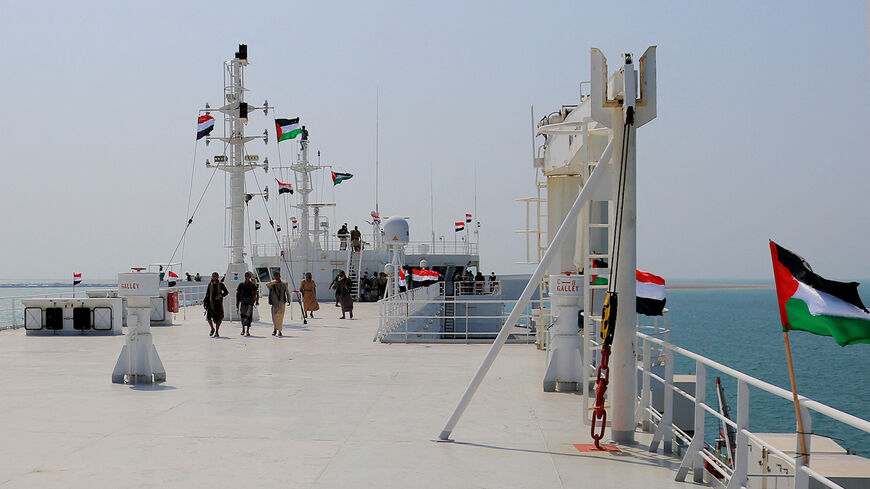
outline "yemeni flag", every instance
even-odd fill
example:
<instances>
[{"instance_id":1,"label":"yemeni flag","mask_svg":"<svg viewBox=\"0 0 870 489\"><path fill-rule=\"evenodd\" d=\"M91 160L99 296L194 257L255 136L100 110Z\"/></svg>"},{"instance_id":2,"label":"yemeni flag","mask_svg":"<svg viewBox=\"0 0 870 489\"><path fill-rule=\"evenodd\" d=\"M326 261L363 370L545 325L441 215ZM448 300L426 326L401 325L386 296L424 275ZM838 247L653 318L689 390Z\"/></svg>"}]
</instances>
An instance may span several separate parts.
<instances>
[{"instance_id":1,"label":"yemeni flag","mask_svg":"<svg viewBox=\"0 0 870 489\"><path fill-rule=\"evenodd\" d=\"M82 274L80 273L74 273L73 276L73 286L80 284L82 281Z\"/></svg>"},{"instance_id":2,"label":"yemeni flag","mask_svg":"<svg viewBox=\"0 0 870 489\"><path fill-rule=\"evenodd\" d=\"M332 172L332 178L334 185L336 185L343 182L343 181L351 179L354 176L350 173Z\"/></svg>"},{"instance_id":3,"label":"yemeni flag","mask_svg":"<svg viewBox=\"0 0 870 489\"><path fill-rule=\"evenodd\" d=\"M466 213L465 223L471 223L472 221L472 214L470 213Z\"/></svg>"},{"instance_id":4,"label":"yemeni flag","mask_svg":"<svg viewBox=\"0 0 870 489\"><path fill-rule=\"evenodd\" d=\"M259 230L261 228L261 224L260 221L256 220L255 221L255 230Z\"/></svg>"},{"instance_id":5,"label":"yemeni flag","mask_svg":"<svg viewBox=\"0 0 870 489\"><path fill-rule=\"evenodd\" d=\"M650 316L658 316L663 315L663 310L666 304L665 291L665 281L662 277L646 272L640 270L636 270L636 313Z\"/></svg>"},{"instance_id":6,"label":"yemeni flag","mask_svg":"<svg viewBox=\"0 0 870 489\"><path fill-rule=\"evenodd\" d=\"M640 270L636 270L636 313L650 316L658 316L663 315L663 310L666 304L665 289L665 281L662 277L646 272ZM609 274L593 275L593 285L607 285L609 282Z\"/></svg>"},{"instance_id":7,"label":"yemeni flag","mask_svg":"<svg viewBox=\"0 0 870 489\"><path fill-rule=\"evenodd\" d=\"M292 225L292 229L297 229L298 225L297 223L299 222L295 218L291 220Z\"/></svg>"},{"instance_id":8,"label":"yemeni flag","mask_svg":"<svg viewBox=\"0 0 870 489\"><path fill-rule=\"evenodd\" d=\"M432 270L412 269L412 280L416 282L430 282L437 281L439 277L437 271Z\"/></svg>"},{"instance_id":9,"label":"yemeni flag","mask_svg":"<svg viewBox=\"0 0 870 489\"><path fill-rule=\"evenodd\" d=\"M784 331L799 330L825 336L832 336L839 345L844 346L857 343L870 343L870 313L860 299L857 289L859 282L841 282L829 280L817 275L802 257L770 241L770 247L782 326Z\"/></svg>"},{"instance_id":10,"label":"yemeni flag","mask_svg":"<svg viewBox=\"0 0 870 489\"><path fill-rule=\"evenodd\" d=\"M455 232L457 232L461 231L465 229L465 223L463 222L455 222Z\"/></svg>"},{"instance_id":11,"label":"yemeni flag","mask_svg":"<svg viewBox=\"0 0 870 489\"><path fill-rule=\"evenodd\" d=\"M214 127L215 121L213 116L206 114L198 118L198 122L197 135L196 139L198 140L202 138L211 133Z\"/></svg>"},{"instance_id":12,"label":"yemeni flag","mask_svg":"<svg viewBox=\"0 0 870 489\"><path fill-rule=\"evenodd\" d=\"M406 276L404 269L399 268L399 285L402 286L407 287Z\"/></svg>"},{"instance_id":13,"label":"yemeni flag","mask_svg":"<svg viewBox=\"0 0 870 489\"><path fill-rule=\"evenodd\" d=\"M286 193L293 194L293 189L291 184L282 182L276 178L276 182L278 183L278 191L279 195L282 194Z\"/></svg>"},{"instance_id":14,"label":"yemeni flag","mask_svg":"<svg viewBox=\"0 0 870 489\"><path fill-rule=\"evenodd\" d=\"M277 232L281 232L281 228L279 223L277 226L276 224L276 230Z\"/></svg>"},{"instance_id":15,"label":"yemeni flag","mask_svg":"<svg viewBox=\"0 0 870 489\"><path fill-rule=\"evenodd\" d=\"M299 122L299 117L292 119L275 119L277 138L278 142L288 139L293 139L302 132Z\"/></svg>"}]
</instances>

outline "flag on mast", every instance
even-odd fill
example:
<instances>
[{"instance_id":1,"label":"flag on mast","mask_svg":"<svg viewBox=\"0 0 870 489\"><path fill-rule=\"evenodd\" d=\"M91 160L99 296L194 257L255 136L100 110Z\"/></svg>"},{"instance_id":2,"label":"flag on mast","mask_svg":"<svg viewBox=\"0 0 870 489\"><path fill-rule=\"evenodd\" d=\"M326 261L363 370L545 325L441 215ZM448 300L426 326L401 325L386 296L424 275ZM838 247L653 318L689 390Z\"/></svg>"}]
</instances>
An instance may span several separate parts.
<instances>
[{"instance_id":1,"label":"flag on mast","mask_svg":"<svg viewBox=\"0 0 870 489\"><path fill-rule=\"evenodd\" d=\"M256 220L255 221L254 226L255 224L255 230L259 230L261 228L261 224L260 221Z\"/></svg>"},{"instance_id":2,"label":"flag on mast","mask_svg":"<svg viewBox=\"0 0 870 489\"><path fill-rule=\"evenodd\" d=\"M293 189L291 184L282 182L276 178L276 181L278 184L279 189L278 190L279 195L281 194L288 193L293 194Z\"/></svg>"},{"instance_id":3,"label":"flag on mast","mask_svg":"<svg viewBox=\"0 0 870 489\"><path fill-rule=\"evenodd\" d=\"M455 222L455 232L457 232L461 231L465 229L465 223L463 222Z\"/></svg>"},{"instance_id":4,"label":"flag on mast","mask_svg":"<svg viewBox=\"0 0 870 489\"><path fill-rule=\"evenodd\" d=\"M283 118L275 119L277 139L278 142L288 139L293 139L297 136L302 133L302 131L299 122L299 117L291 119L285 119Z\"/></svg>"},{"instance_id":5,"label":"flag on mast","mask_svg":"<svg viewBox=\"0 0 870 489\"><path fill-rule=\"evenodd\" d=\"M336 185L352 178L353 174L349 173L331 172L334 185Z\"/></svg>"},{"instance_id":6,"label":"flag on mast","mask_svg":"<svg viewBox=\"0 0 870 489\"><path fill-rule=\"evenodd\" d=\"M870 343L870 312L864 305L857 291L858 282L840 282L826 279L815 273L807 262L800 256L770 241L770 248L779 307L783 331L800 330L824 336L831 336L841 346L859 343Z\"/></svg>"},{"instance_id":7,"label":"flag on mast","mask_svg":"<svg viewBox=\"0 0 870 489\"><path fill-rule=\"evenodd\" d=\"M213 130L215 122L214 117L208 114L198 117L198 122L197 135L196 139L198 140L207 135Z\"/></svg>"},{"instance_id":8,"label":"flag on mast","mask_svg":"<svg viewBox=\"0 0 870 489\"><path fill-rule=\"evenodd\" d=\"M297 219L293 218L291 221L292 225L292 229L297 229L298 225L297 223L298 223Z\"/></svg>"},{"instance_id":9,"label":"flag on mast","mask_svg":"<svg viewBox=\"0 0 870 489\"><path fill-rule=\"evenodd\" d=\"M472 214L470 213L466 213L465 223L471 223L472 221Z\"/></svg>"},{"instance_id":10,"label":"flag on mast","mask_svg":"<svg viewBox=\"0 0 870 489\"><path fill-rule=\"evenodd\" d=\"M80 284L82 281L82 274L80 273L74 273L73 276L73 286Z\"/></svg>"}]
</instances>

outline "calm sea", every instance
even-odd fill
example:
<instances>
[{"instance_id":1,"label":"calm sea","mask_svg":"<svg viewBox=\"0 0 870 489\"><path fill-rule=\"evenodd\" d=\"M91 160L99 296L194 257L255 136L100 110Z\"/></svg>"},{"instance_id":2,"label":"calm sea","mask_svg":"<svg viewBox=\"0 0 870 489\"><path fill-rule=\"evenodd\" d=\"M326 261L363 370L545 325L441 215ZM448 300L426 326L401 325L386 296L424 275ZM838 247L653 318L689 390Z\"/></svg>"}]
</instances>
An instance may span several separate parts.
<instances>
[{"instance_id":1,"label":"calm sea","mask_svg":"<svg viewBox=\"0 0 870 489\"><path fill-rule=\"evenodd\" d=\"M673 343L790 391L790 385L775 290L667 290L667 301L671 323L671 339ZM799 393L808 397L864 419L870 419L870 344L861 344L841 347L831 338L798 331L789 334ZM785 432L795 430L794 404L750 387L750 428L757 432ZM840 444L865 456L870 455L870 436L816 413L813 417L813 432L837 439ZM736 413L736 381L723 377L723 384L732 413ZM715 371L708 369L707 400L716 406ZM675 362L675 372L680 373L694 373L694 362L684 358ZM709 417L706 433L718 433L718 425ZM859 290L865 301L870 300L870 286L861 286Z\"/></svg>"},{"instance_id":2,"label":"calm sea","mask_svg":"<svg viewBox=\"0 0 870 489\"><path fill-rule=\"evenodd\" d=\"M718 290L667 290L672 342L731 367L790 391L785 352L774 290ZM870 343L840 348L832 338L794 331L790 336L799 392L806 396L864 419L870 419ZM771 431L786 432L795 430L794 404L751 387L750 428L757 432ZM840 444L865 456L870 455L870 436L816 413L813 419L813 428L816 433L836 438ZM71 287L8 287L0 287L0 325L8 325L9 296L41 294L70 294ZM732 410L736 410L736 381L723 377L726 397ZM708 369L707 400L715 406L715 371ZM678 358L675 367L677 373L694 373L694 362ZM707 434L716 434L719 429L713 418L708 416ZM865 299L870 300L870 286L862 286L859 290ZM85 295L84 287L77 287L77 295Z\"/></svg>"}]
</instances>

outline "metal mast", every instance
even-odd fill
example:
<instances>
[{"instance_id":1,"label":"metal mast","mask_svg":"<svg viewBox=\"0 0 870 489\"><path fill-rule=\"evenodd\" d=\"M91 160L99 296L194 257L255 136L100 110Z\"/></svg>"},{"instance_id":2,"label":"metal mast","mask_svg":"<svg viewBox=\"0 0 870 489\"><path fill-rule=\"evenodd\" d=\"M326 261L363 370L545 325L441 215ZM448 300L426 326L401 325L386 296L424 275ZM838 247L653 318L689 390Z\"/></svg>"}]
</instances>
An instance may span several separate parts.
<instances>
[{"instance_id":1,"label":"metal mast","mask_svg":"<svg viewBox=\"0 0 870 489\"><path fill-rule=\"evenodd\" d=\"M249 271L245 263L244 242L245 192L245 173L259 167L266 166L265 160L261 164L257 155L246 154L245 143L255 139L269 140L267 132L256 136L245 136L244 124L247 122L249 110L262 109L266 115L270 108L267 101L262 107L252 107L245 102L244 69L248 65L247 52L247 45L241 43L233 59L225 61L224 82L224 105L216 110L224 114L224 136L208 136L206 140L207 145L212 139L224 142L224 154L215 156L213 164L206 160L207 167L216 167L229 175L229 201L226 209L229 226L228 232L229 238L226 247L230 249L230 257L226 275L228 289L233 281L243 280L244 272ZM231 320L235 310L235 307L226 307ZM210 110L208 106L203 111Z\"/></svg>"},{"instance_id":2,"label":"metal mast","mask_svg":"<svg viewBox=\"0 0 870 489\"><path fill-rule=\"evenodd\" d=\"M310 165L308 158L308 147L309 143L307 131L303 125L298 160L291 168L296 173L297 191L300 195L301 201L296 207L301 210L299 222L300 237L294 255L302 260L302 273L310 272L310 265L312 246L311 240L310 217L309 213L310 201L309 195L313 191L311 174L317 167Z\"/></svg>"}]
</instances>

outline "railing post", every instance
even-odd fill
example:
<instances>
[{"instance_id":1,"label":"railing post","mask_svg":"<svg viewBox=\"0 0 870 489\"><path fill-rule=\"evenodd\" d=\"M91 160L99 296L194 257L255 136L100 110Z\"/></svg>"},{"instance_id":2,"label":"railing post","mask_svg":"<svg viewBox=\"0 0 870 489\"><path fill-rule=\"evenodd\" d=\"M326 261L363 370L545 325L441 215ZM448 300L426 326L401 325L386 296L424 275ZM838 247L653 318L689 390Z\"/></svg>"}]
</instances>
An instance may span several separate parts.
<instances>
[{"instance_id":1,"label":"railing post","mask_svg":"<svg viewBox=\"0 0 870 489\"><path fill-rule=\"evenodd\" d=\"M795 474L794 489L808 489L810 476L802 470L802 466L810 467L811 460L810 453L811 455L812 423L810 411L801 404L800 409L805 438L808 461L805 465L803 461L801 442L800 444L800 434L798 432L795 440L796 444L795 453Z\"/></svg>"},{"instance_id":2,"label":"railing post","mask_svg":"<svg viewBox=\"0 0 870 489\"><path fill-rule=\"evenodd\" d=\"M12 304L12 329L16 329L16 313L15 302L16 302L15 298L11 298Z\"/></svg>"},{"instance_id":3,"label":"railing post","mask_svg":"<svg viewBox=\"0 0 870 489\"><path fill-rule=\"evenodd\" d=\"M692 439L680 466L675 481L684 481L690 466L692 466L694 474L693 480L696 482L703 482L703 460L701 453L704 447L704 430L705 412L703 406L705 401L706 389L706 384L705 367L699 359L696 363L695 403L694 410L694 431Z\"/></svg>"},{"instance_id":4,"label":"railing post","mask_svg":"<svg viewBox=\"0 0 870 489\"><path fill-rule=\"evenodd\" d=\"M641 398L636 413L636 421L640 422L644 431L651 431L651 426L648 410L651 404L650 376L651 364L651 342L646 338L642 338L643 344L643 358L642 362L643 367L641 393Z\"/></svg>"},{"instance_id":5,"label":"railing post","mask_svg":"<svg viewBox=\"0 0 870 489\"><path fill-rule=\"evenodd\" d=\"M672 426L673 420L673 398L674 394L673 385L674 368L673 363L673 353L669 348L665 348L665 383L663 387L663 410L661 420L655 432L653 439L650 444L649 452L657 452L659 442L663 442L663 452L668 454L672 452L674 435Z\"/></svg>"},{"instance_id":6,"label":"railing post","mask_svg":"<svg viewBox=\"0 0 870 489\"><path fill-rule=\"evenodd\" d=\"M749 442L746 432L749 426L749 391L747 383L742 380L738 380L738 393L737 400L738 408L736 426L736 438L734 469L732 476L727 485L727 489L737 489L746 486L748 481L747 473Z\"/></svg>"}]
</instances>

